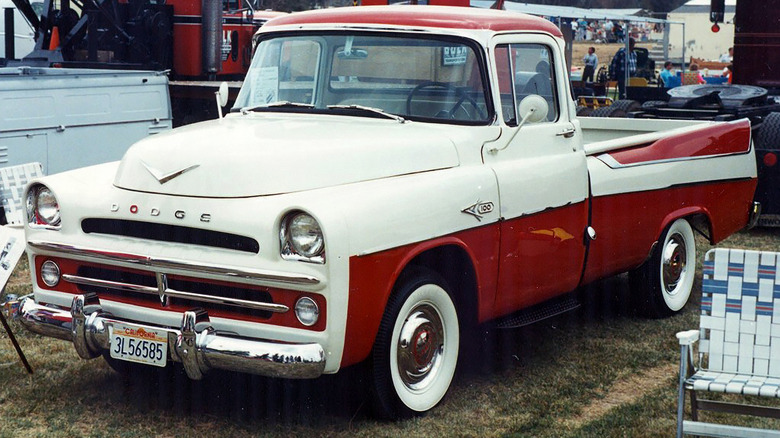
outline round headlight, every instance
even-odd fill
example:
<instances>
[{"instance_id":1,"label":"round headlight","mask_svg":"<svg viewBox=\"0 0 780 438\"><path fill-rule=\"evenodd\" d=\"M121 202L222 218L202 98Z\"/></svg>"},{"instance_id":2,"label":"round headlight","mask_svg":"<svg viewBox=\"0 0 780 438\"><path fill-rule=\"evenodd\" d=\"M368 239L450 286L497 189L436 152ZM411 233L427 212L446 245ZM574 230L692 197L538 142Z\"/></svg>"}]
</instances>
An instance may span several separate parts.
<instances>
[{"instance_id":1,"label":"round headlight","mask_svg":"<svg viewBox=\"0 0 780 438\"><path fill-rule=\"evenodd\" d=\"M51 191L46 187L41 187L37 192L35 207L37 212L37 214L41 221L48 225L58 225L60 221L60 211L57 199Z\"/></svg>"},{"instance_id":2,"label":"round headlight","mask_svg":"<svg viewBox=\"0 0 780 438\"><path fill-rule=\"evenodd\" d=\"M29 224L34 225L39 225L58 226L61 221L59 204L52 191L46 186L40 184L36 184L28 190L26 201L26 210Z\"/></svg>"},{"instance_id":3,"label":"round headlight","mask_svg":"<svg viewBox=\"0 0 780 438\"><path fill-rule=\"evenodd\" d=\"M40 272L41 278L44 284L50 287L54 287L59 283L60 277L60 270L57 264L54 261L48 260L42 264Z\"/></svg>"},{"instance_id":4,"label":"round headlight","mask_svg":"<svg viewBox=\"0 0 780 438\"><path fill-rule=\"evenodd\" d=\"M308 327L316 324L319 317L319 310L315 301L308 297L302 297L296 302L295 309L296 316L301 324Z\"/></svg>"},{"instance_id":5,"label":"round headlight","mask_svg":"<svg viewBox=\"0 0 780 438\"><path fill-rule=\"evenodd\" d=\"M311 258L320 255L324 248L324 241L321 229L317 221L311 216L305 213L298 213L292 217L289 223L289 237L292 248L295 252L305 257Z\"/></svg>"}]
</instances>

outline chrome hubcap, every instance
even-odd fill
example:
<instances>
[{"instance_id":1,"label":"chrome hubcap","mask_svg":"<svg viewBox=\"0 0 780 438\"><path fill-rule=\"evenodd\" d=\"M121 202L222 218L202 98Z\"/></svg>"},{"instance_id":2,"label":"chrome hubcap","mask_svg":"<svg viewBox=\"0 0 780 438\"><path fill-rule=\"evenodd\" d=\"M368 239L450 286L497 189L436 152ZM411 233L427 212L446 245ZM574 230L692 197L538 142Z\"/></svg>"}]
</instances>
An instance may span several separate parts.
<instances>
[{"instance_id":1,"label":"chrome hubcap","mask_svg":"<svg viewBox=\"0 0 780 438\"><path fill-rule=\"evenodd\" d=\"M412 310L402 326L398 340L397 359L400 378L407 387L412 390L422 390L434 379L440 367L442 355L444 351L444 332L442 322L438 312L429 304L422 304Z\"/></svg>"},{"instance_id":2,"label":"chrome hubcap","mask_svg":"<svg viewBox=\"0 0 780 438\"><path fill-rule=\"evenodd\" d=\"M668 240L663 250L662 269L663 285L666 293L671 294L676 293L675 289L680 282L684 277L687 270L686 262L687 258L687 251L683 237L679 234L675 233Z\"/></svg>"}]
</instances>

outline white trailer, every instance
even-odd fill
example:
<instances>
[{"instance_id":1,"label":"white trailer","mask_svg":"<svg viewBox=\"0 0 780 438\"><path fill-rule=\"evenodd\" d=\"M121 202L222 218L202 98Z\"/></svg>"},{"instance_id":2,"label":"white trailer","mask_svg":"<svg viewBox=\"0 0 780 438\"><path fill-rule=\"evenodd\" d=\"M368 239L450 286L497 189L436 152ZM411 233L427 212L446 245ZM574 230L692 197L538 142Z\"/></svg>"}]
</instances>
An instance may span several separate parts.
<instances>
[{"instance_id":1,"label":"white trailer","mask_svg":"<svg viewBox=\"0 0 780 438\"><path fill-rule=\"evenodd\" d=\"M32 162L40 162L46 175L96 164L119 160L130 145L145 137L171 129L172 121L167 75L158 72L16 67L0 68L0 168Z\"/></svg>"}]
</instances>

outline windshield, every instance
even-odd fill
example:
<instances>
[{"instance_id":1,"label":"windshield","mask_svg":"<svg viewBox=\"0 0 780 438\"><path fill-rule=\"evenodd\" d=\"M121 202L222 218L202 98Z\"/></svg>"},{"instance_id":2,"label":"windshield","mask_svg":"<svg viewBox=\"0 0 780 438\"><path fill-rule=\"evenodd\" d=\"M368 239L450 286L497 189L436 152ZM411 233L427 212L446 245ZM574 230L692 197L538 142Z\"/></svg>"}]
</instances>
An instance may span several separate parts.
<instances>
[{"instance_id":1,"label":"windshield","mask_svg":"<svg viewBox=\"0 0 780 438\"><path fill-rule=\"evenodd\" d=\"M492 110L486 102L487 94L483 80L484 61L465 40L447 40L416 36L412 37L387 36L367 33L284 36L262 40L258 45L252 63L233 110L267 108L301 111L325 111L339 107L368 107L406 118L452 123L485 124L492 120ZM297 105L279 105L283 102Z\"/></svg>"}]
</instances>

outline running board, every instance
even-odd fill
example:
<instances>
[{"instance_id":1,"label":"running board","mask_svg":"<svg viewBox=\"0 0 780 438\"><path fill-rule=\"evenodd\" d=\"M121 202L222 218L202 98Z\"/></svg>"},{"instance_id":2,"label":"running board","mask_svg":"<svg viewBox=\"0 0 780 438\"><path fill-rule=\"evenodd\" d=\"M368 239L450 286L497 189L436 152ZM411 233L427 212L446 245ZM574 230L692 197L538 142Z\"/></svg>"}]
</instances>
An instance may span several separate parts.
<instances>
[{"instance_id":1,"label":"running board","mask_svg":"<svg viewBox=\"0 0 780 438\"><path fill-rule=\"evenodd\" d=\"M505 329L522 327L578 308L582 304L575 298L574 294L568 294L528 308L519 311L496 320L495 327L501 329Z\"/></svg>"}]
</instances>

